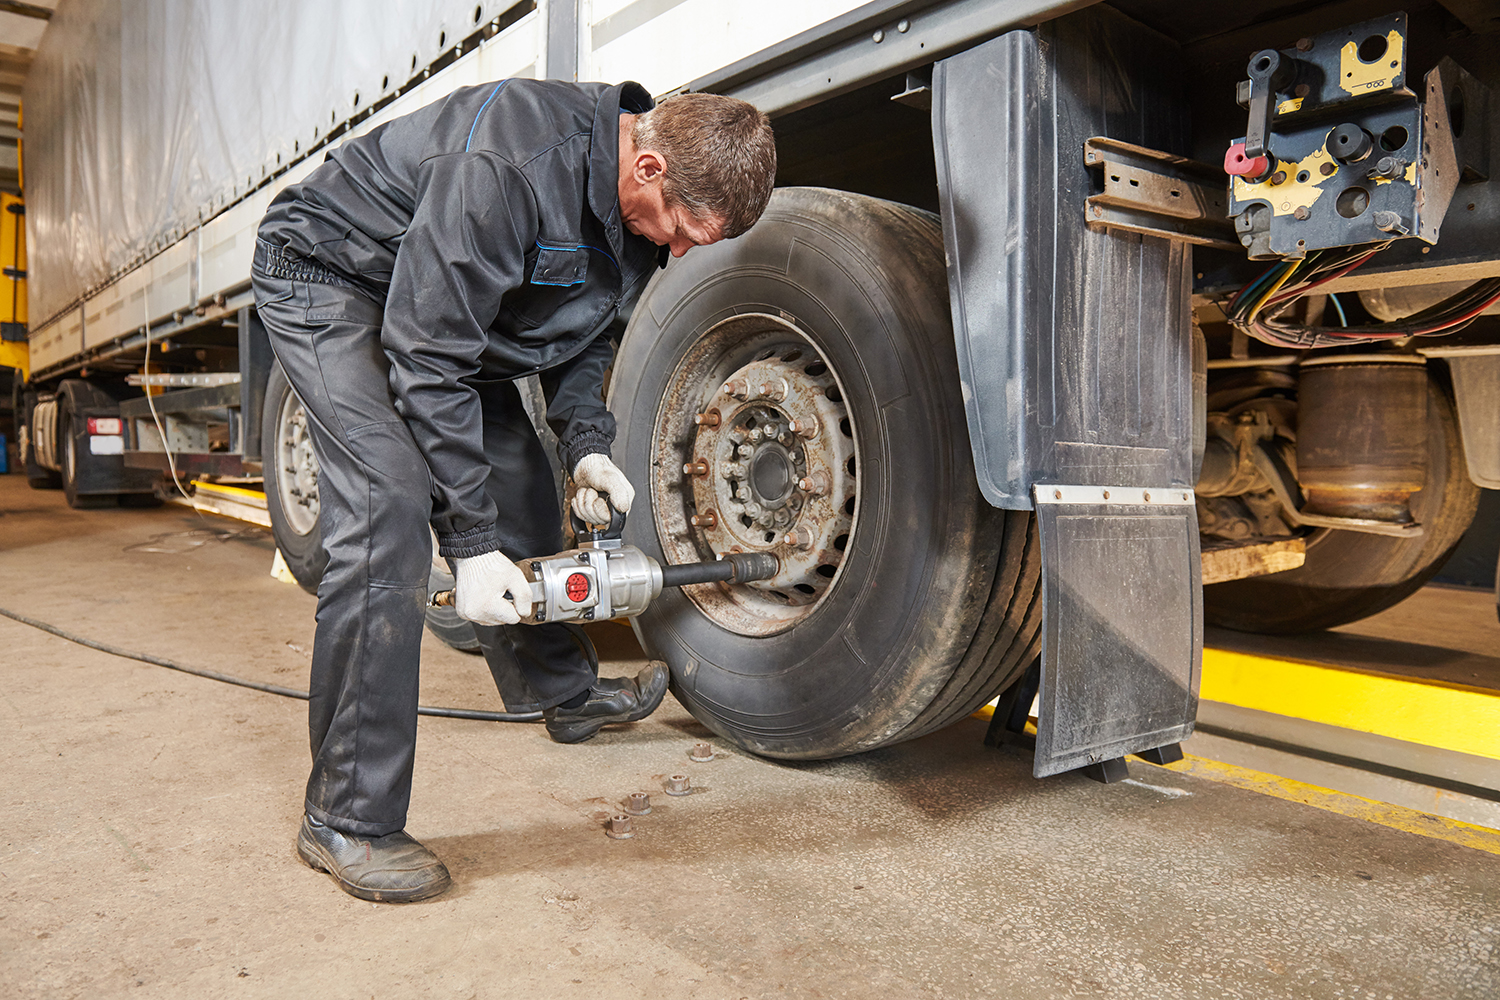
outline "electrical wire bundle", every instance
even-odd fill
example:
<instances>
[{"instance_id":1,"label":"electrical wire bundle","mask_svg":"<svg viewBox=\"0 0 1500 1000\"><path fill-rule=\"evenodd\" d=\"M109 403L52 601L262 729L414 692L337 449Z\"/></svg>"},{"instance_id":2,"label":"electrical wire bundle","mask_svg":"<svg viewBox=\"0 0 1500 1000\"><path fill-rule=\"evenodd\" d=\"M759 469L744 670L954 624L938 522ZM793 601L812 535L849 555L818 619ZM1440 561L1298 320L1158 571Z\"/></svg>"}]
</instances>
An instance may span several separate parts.
<instances>
[{"instance_id":1,"label":"electrical wire bundle","mask_svg":"<svg viewBox=\"0 0 1500 1000\"><path fill-rule=\"evenodd\" d=\"M1390 243L1382 243L1372 247L1316 251L1299 260L1281 261L1239 290L1226 305L1227 319L1234 327L1259 340L1280 348L1305 349L1352 345L1456 332L1500 299L1500 278L1484 279L1427 308L1396 321L1356 326L1312 326L1279 319L1314 289L1343 276L1364 264ZM1343 306L1330 296L1341 319L1345 319Z\"/></svg>"}]
</instances>

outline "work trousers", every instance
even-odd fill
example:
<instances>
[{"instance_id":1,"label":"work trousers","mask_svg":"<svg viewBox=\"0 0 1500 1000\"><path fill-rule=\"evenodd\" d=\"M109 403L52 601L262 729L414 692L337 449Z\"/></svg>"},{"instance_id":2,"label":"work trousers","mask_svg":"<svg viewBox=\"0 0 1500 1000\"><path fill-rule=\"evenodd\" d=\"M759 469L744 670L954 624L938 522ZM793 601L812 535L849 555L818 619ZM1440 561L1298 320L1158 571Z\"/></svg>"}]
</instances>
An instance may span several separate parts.
<instances>
[{"instance_id":1,"label":"work trousers","mask_svg":"<svg viewBox=\"0 0 1500 1000\"><path fill-rule=\"evenodd\" d=\"M319 523L329 562L319 585L310 692L309 723L313 765L306 792L306 812L337 829L364 836L380 836L404 828L410 799L417 722L419 659L431 558L432 481L427 464L393 402L387 358L380 343L382 306L354 288L253 273L258 313L288 379L304 405L319 465ZM499 513L497 533L503 552L512 559L558 551L563 546L560 511L550 464L512 381L498 381L476 386L483 405L485 454L491 469L486 488ZM514 693L517 673L540 707L550 708L590 688L597 668L586 638L562 625L474 627L501 693Z\"/></svg>"}]
</instances>

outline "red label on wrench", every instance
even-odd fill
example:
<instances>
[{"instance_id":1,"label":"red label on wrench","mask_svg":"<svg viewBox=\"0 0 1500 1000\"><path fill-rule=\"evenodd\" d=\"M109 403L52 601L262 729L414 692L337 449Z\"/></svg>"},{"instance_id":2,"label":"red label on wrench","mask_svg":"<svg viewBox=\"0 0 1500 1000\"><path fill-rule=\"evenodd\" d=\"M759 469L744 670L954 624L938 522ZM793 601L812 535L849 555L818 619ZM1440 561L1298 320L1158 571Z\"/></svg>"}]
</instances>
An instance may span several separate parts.
<instances>
[{"instance_id":1,"label":"red label on wrench","mask_svg":"<svg viewBox=\"0 0 1500 1000\"><path fill-rule=\"evenodd\" d=\"M569 575L565 582L565 591L569 600L576 604L582 602L590 594L590 580L585 574L576 572Z\"/></svg>"}]
</instances>

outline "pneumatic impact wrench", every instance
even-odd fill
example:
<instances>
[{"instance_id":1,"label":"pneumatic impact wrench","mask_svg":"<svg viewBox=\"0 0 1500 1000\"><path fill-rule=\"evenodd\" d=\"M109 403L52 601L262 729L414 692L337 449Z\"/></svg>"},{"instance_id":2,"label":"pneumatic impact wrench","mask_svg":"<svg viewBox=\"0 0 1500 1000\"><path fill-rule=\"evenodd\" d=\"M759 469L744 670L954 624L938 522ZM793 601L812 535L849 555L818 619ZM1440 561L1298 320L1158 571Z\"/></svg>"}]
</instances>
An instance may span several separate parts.
<instances>
[{"instance_id":1,"label":"pneumatic impact wrench","mask_svg":"<svg viewBox=\"0 0 1500 1000\"><path fill-rule=\"evenodd\" d=\"M601 529L591 528L569 511L579 546L556 554L517 560L518 567L531 582L532 613L520 620L527 624L603 620L635 616L646 610L664 588L722 581L741 583L769 578L779 572L779 560L771 553L731 553L719 560L665 566L636 547L621 542L625 516L611 507L611 525ZM447 590L432 594L429 606L452 606L455 591Z\"/></svg>"}]
</instances>

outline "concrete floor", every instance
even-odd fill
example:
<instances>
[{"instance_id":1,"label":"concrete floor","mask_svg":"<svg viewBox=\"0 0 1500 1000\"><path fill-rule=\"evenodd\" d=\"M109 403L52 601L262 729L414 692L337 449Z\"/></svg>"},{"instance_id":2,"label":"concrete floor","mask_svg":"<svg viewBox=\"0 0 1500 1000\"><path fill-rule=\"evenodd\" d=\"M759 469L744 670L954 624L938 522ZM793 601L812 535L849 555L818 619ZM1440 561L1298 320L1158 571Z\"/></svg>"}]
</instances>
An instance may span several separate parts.
<instances>
[{"instance_id":1,"label":"concrete floor","mask_svg":"<svg viewBox=\"0 0 1500 1000\"><path fill-rule=\"evenodd\" d=\"M652 719L572 748L551 744L539 727L423 719L410 830L446 858L456 885L440 899L399 908L359 902L295 861L293 842L307 766L304 705L88 650L8 620L0 620L3 837L0 844L0 992L9 997L531 997L690 998L837 997L1492 998L1500 994L1500 857L1135 763L1135 784L1104 787L1071 775L1036 782L1024 757L981 748L984 723L972 719L922 740L844 761L791 767L731 751L708 764L689 764L685 752L707 733L671 700ZM76 512L14 476L0 477L0 553L5 607L105 641L237 675L302 686L312 634L313 598L267 576L273 547L259 530L220 540L238 526L176 509ZM500 707L482 662L429 640L422 691L425 704ZM633 841L607 840L601 821L625 795L683 770L702 791L680 800L657 794ZM606 672L632 672L618 657Z\"/></svg>"}]
</instances>

